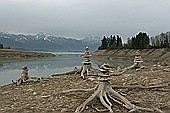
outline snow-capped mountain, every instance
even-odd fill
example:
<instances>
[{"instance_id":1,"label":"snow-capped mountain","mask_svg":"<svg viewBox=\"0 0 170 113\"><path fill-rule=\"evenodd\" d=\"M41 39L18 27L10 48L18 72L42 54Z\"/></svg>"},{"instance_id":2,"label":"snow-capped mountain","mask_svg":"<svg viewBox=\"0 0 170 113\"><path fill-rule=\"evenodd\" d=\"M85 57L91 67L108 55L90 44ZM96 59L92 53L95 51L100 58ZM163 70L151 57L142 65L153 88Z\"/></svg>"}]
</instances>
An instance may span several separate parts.
<instances>
[{"instance_id":1,"label":"snow-capped mountain","mask_svg":"<svg viewBox=\"0 0 170 113\"><path fill-rule=\"evenodd\" d=\"M80 40L75 39L71 38L67 38L62 36L55 36L45 33L39 33L35 35L31 35L17 34L12 34L1 32L0 33L0 44L1 42L4 46L16 49L34 50L39 51L84 51L85 47L87 46L89 47L91 51L97 50L97 49L101 42L100 41L101 39L97 37L93 36L85 37L84 39Z\"/></svg>"}]
</instances>

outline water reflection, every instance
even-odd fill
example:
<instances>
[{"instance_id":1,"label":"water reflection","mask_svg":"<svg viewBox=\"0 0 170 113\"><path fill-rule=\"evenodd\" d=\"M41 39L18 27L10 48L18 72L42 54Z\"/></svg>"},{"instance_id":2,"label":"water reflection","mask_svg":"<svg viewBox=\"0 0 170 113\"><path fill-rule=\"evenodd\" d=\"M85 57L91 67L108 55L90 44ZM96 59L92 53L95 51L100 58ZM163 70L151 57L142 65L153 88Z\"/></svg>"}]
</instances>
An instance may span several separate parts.
<instances>
[{"instance_id":1,"label":"water reflection","mask_svg":"<svg viewBox=\"0 0 170 113\"><path fill-rule=\"evenodd\" d=\"M3 67L3 64L0 64L0 68Z\"/></svg>"},{"instance_id":2,"label":"water reflection","mask_svg":"<svg viewBox=\"0 0 170 113\"><path fill-rule=\"evenodd\" d=\"M22 71L22 67L25 65L27 65L29 69L29 75L31 76L42 77L47 76L53 74L57 74L70 71L74 69L75 67L80 68L82 64L83 59L80 56L82 55L78 54L61 54L63 55L58 55L55 57L48 59L39 60L23 62L19 62L4 64L4 65L0 67L0 85L6 84L11 82L11 80L15 80L20 77L20 75ZM97 65L93 64L92 63L93 67L97 67Z\"/></svg>"},{"instance_id":3,"label":"water reflection","mask_svg":"<svg viewBox=\"0 0 170 113\"><path fill-rule=\"evenodd\" d=\"M83 59L81 58L81 54L61 54L63 55L58 55L55 57L48 59L39 60L23 62L10 63L6 64L0 65L0 85L5 85L3 84L11 83L11 80L15 80L19 78L22 71L22 67L25 65L28 65L29 70L29 74L30 76L41 77L47 76L53 74L57 74L70 71L74 69L75 67L79 68L83 65L82 64ZM125 58L116 58L106 57L102 57L97 59L92 59L92 67L94 68L98 68L98 64L99 66L102 65L104 63L108 63L112 66L110 67L118 67L116 66L126 67L131 66L133 63L133 59ZM151 65L155 64L155 62L149 61L144 61L144 65L148 66Z\"/></svg>"},{"instance_id":4,"label":"water reflection","mask_svg":"<svg viewBox=\"0 0 170 113\"><path fill-rule=\"evenodd\" d=\"M48 59L39 60L23 62L19 62L3 64L0 68L0 85L6 84L11 82L11 80L15 80L20 77L20 75L22 71L22 67L25 65L27 65L29 69L29 75L32 76L40 77L47 76L52 74L56 74L66 72L74 69L75 65L76 67L80 67L81 66L82 58L81 59L80 55L58 55L58 56Z\"/></svg>"}]
</instances>

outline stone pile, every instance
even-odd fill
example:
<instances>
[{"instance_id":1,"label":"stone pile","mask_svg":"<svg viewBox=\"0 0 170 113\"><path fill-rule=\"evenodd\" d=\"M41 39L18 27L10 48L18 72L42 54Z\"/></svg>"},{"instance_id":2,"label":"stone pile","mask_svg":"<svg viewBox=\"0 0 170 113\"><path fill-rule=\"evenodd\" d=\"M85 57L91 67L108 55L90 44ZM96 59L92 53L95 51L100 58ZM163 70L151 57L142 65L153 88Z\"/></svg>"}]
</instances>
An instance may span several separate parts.
<instances>
[{"instance_id":1,"label":"stone pile","mask_svg":"<svg viewBox=\"0 0 170 113\"><path fill-rule=\"evenodd\" d=\"M82 63L82 67L81 76L84 80L85 76L85 75L89 75L89 72L91 69L92 68L90 58L91 56L90 51L88 47L87 46L84 53L85 54L81 57L85 59L84 60Z\"/></svg>"}]
</instances>

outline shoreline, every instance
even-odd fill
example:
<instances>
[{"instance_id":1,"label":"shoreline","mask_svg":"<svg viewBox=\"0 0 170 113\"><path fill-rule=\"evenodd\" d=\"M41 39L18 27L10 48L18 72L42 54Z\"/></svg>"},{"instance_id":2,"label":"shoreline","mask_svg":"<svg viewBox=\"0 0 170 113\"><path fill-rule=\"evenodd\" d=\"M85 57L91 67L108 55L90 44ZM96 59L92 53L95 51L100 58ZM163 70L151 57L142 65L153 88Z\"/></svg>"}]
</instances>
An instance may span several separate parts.
<instances>
[{"instance_id":1,"label":"shoreline","mask_svg":"<svg viewBox=\"0 0 170 113\"><path fill-rule=\"evenodd\" d=\"M57 56L53 54L52 53L44 52L42 52L28 51L22 50L6 49L0 49L0 64L15 62L29 61L33 60L42 59L53 57Z\"/></svg>"},{"instance_id":2,"label":"shoreline","mask_svg":"<svg viewBox=\"0 0 170 113\"><path fill-rule=\"evenodd\" d=\"M38 112L74 112L77 107L84 102L87 98L93 94L93 92L74 92L66 94L58 94L58 92L64 91L72 89L80 89L78 88L85 89L94 88L97 83L89 80L90 76L89 76L84 80L82 79L79 73L76 74L72 72L67 72L69 73L52 75L50 76L41 78L39 81L26 82L21 85L17 86L15 84L11 83L0 87L0 109L2 113L9 113L16 112L20 113L27 112L33 113ZM167 86L162 88L144 89L136 88L129 90L128 88L122 89L116 88L115 90L124 95L128 99L135 102L138 105L142 107L153 108L158 108L165 112L169 110L170 102L168 95L169 90L167 85L170 81L169 77L170 71L163 71L166 69L170 70L169 66L156 67L149 67L140 71L130 70L126 72L120 76L116 76L109 82L113 85L124 86L128 85L132 86L141 84L145 87L151 86ZM120 113L129 111L119 104L112 103L114 104L113 108L114 112ZM96 108L101 108L102 106L98 100L97 100L91 104L95 104ZM97 112L96 110L89 106L88 109L85 109L85 112ZM97 80L97 75L93 77Z\"/></svg>"},{"instance_id":3,"label":"shoreline","mask_svg":"<svg viewBox=\"0 0 170 113\"><path fill-rule=\"evenodd\" d=\"M143 49L141 50L139 49L142 59L151 60L153 60L161 62L165 62L169 64L170 64L170 48L166 48L162 49ZM129 58L133 59L136 51L138 49L117 49L115 50L99 50L92 53L92 55L94 58L98 58L103 56L119 58L120 57Z\"/></svg>"}]
</instances>

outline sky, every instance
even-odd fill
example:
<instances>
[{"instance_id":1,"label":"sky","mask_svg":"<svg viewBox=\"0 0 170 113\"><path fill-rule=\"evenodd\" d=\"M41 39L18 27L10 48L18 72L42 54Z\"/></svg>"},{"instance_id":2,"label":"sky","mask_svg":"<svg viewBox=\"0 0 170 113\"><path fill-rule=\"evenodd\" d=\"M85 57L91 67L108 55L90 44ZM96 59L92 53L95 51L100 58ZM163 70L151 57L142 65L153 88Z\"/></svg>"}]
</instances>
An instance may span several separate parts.
<instances>
[{"instance_id":1,"label":"sky","mask_svg":"<svg viewBox=\"0 0 170 113\"><path fill-rule=\"evenodd\" d=\"M148 33L151 37L164 32L170 31L170 0L0 0L0 31L12 33L35 34L39 32L49 33L49 34L66 36L67 37L74 37L78 39L89 35L102 36L104 35L109 36L112 34L119 34L125 41L129 37L134 36L140 31Z\"/></svg>"}]
</instances>

